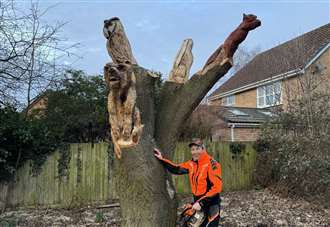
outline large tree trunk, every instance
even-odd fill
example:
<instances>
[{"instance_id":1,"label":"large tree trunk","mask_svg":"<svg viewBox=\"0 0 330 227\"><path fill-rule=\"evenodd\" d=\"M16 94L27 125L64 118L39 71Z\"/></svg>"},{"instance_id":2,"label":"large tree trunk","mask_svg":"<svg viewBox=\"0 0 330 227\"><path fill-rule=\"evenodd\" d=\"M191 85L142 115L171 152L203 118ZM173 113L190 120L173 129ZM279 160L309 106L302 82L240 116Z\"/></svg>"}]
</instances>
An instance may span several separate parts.
<instances>
[{"instance_id":1,"label":"large tree trunk","mask_svg":"<svg viewBox=\"0 0 330 227\"><path fill-rule=\"evenodd\" d=\"M122 158L115 161L114 175L115 175L116 190L119 195L123 219L122 226L175 226L176 208L176 204L174 188L169 185L168 177L160 164L154 157L153 152L153 148L157 146L154 136L155 116L155 84L158 79L149 75L148 71L140 67L135 67L134 70L136 76L137 100L137 105L141 112L142 120L144 127L143 133L138 145L132 148L126 149L122 149Z\"/></svg>"},{"instance_id":2,"label":"large tree trunk","mask_svg":"<svg viewBox=\"0 0 330 227\"><path fill-rule=\"evenodd\" d=\"M157 226L175 226L176 210L177 207L173 188L169 189L169 184L164 171L158 162L153 156L151 151L156 144L152 142L152 140L146 136L140 140L139 145L133 149L123 150L123 154L120 160L115 161L115 173L116 191L119 196L122 215L122 221L121 226L133 227L134 226L146 227Z\"/></svg>"},{"instance_id":3,"label":"large tree trunk","mask_svg":"<svg viewBox=\"0 0 330 227\"><path fill-rule=\"evenodd\" d=\"M144 227L171 227L175 226L177 206L175 192L171 178L153 154L153 147L159 147L165 156L171 159L180 130L181 126L211 88L232 66L231 56L226 55L221 45L206 63L202 70L193 75L188 81L183 80L182 84L171 81L167 81L162 85L161 92L156 92L156 85L159 79L147 70L134 64L133 69L136 80L135 86L136 90L136 106L140 113L143 126L143 132L138 143L129 148L121 147L121 158L115 161L114 178L122 212L122 226L131 227L135 226ZM108 43L108 50L115 63L130 62L136 63L122 25L118 17L105 21L104 33ZM186 54L185 58L173 67L184 66L185 72L190 70L192 58L189 49L181 48L182 56ZM177 75L173 74L171 79ZM180 77L185 78L185 76L179 75Z\"/></svg>"}]
</instances>

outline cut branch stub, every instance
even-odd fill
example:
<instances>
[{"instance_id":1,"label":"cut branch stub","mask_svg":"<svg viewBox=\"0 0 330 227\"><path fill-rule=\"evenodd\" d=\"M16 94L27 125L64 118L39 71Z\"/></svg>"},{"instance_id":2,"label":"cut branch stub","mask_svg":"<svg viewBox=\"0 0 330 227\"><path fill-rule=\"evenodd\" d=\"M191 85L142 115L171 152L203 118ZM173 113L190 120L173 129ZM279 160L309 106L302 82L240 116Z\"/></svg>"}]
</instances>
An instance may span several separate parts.
<instances>
[{"instance_id":1,"label":"cut branch stub","mask_svg":"<svg viewBox=\"0 0 330 227\"><path fill-rule=\"evenodd\" d=\"M107 63L104 68L104 74L105 80L110 89L108 96L108 105L107 105L109 116L109 120L111 127L111 134L117 158L121 158L121 148L128 148L137 145L141 136L143 127L141 120L140 112L136 105L136 100L137 96L136 91L136 79L131 64L120 63L122 64Z\"/></svg>"},{"instance_id":2,"label":"cut branch stub","mask_svg":"<svg viewBox=\"0 0 330 227\"><path fill-rule=\"evenodd\" d=\"M130 44L124 30L124 28L119 18L115 17L104 21L103 33L107 41L106 45L108 53L112 59L114 63L126 63L137 64L137 62L134 57L131 48Z\"/></svg>"},{"instance_id":3,"label":"cut branch stub","mask_svg":"<svg viewBox=\"0 0 330 227\"><path fill-rule=\"evenodd\" d=\"M180 49L176 56L173 66L173 67L169 75L169 81L175 82L178 83L185 83L188 79L191 67L193 62L193 58L192 51L193 43L192 39L185 39L182 44Z\"/></svg>"},{"instance_id":4,"label":"cut branch stub","mask_svg":"<svg viewBox=\"0 0 330 227\"><path fill-rule=\"evenodd\" d=\"M230 63L232 67L233 64L232 59L227 57L226 56L223 47L223 45L221 45L209 58L205 64L202 70L198 71L196 74L200 75L204 75L213 68L220 65L220 66L228 62L229 63Z\"/></svg>"}]
</instances>

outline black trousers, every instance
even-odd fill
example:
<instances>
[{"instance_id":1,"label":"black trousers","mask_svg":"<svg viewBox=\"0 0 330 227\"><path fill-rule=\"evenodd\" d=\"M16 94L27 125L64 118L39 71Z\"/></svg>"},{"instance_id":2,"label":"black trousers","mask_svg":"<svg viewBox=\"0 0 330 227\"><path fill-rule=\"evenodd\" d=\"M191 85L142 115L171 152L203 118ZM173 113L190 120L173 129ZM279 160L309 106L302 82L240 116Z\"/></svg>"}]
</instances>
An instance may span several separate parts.
<instances>
[{"instance_id":1,"label":"black trousers","mask_svg":"<svg viewBox=\"0 0 330 227\"><path fill-rule=\"evenodd\" d=\"M204 208L204 212L206 216L205 220L203 222L200 227L218 227L220 219L220 204L217 204Z\"/></svg>"}]
</instances>

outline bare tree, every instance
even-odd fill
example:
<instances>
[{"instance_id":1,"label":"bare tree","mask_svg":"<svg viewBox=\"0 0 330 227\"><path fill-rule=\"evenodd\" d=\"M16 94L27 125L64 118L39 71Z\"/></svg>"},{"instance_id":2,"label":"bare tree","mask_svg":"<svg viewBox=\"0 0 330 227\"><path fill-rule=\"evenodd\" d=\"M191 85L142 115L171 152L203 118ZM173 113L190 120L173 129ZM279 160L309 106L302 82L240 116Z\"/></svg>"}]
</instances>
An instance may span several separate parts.
<instances>
[{"instance_id":1,"label":"bare tree","mask_svg":"<svg viewBox=\"0 0 330 227\"><path fill-rule=\"evenodd\" d=\"M60 30L66 24L58 22L53 25L48 24L43 21L50 7L42 11L37 3L32 3L29 10L23 11L17 7L14 1L10 0L1 0L0 3L0 101L3 104L7 102L29 105L34 97L45 90L55 82L65 67L63 63L64 58L75 53L71 51L79 44L65 45L65 39L60 36Z\"/></svg>"},{"instance_id":2,"label":"bare tree","mask_svg":"<svg viewBox=\"0 0 330 227\"><path fill-rule=\"evenodd\" d=\"M234 58L235 64L232 69L233 73L232 71L233 74L240 70L243 67L248 63L259 53L260 53L261 49L259 46L256 46L252 48L249 48L245 46L240 46L242 47L239 47L236 53Z\"/></svg>"}]
</instances>

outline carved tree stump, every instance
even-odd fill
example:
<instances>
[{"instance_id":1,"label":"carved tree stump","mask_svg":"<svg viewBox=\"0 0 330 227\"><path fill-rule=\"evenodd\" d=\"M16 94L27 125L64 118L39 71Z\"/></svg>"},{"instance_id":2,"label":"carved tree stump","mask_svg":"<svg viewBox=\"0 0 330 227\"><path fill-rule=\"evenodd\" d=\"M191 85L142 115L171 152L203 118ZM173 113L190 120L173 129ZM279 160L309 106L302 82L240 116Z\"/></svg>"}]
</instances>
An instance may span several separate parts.
<instances>
[{"instance_id":1,"label":"carved tree stump","mask_svg":"<svg viewBox=\"0 0 330 227\"><path fill-rule=\"evenodd\" d=\"M188 80L188 76L192 61L191 51L192 45L192 40L185 40L175 60L170 80L162 85L160 95L155 89L158 78L142 67L138 66L131 50L129 42L125 34L123 26L118 18L113 18L105 21L104 34L107 39L109 54L119 71L120 64L133 64L129 68L134 72L135 78L134 88L137 96L133 99L135 106L139 110L141 122L144 126L139 138L139 142L128 148L121 147L121 158L116 160L114 174L117 192L119 196L123 219L121 226L134 227L132 226L151 227L159 226L164 227L171 227L175 226L177 207L175 192L171 178L153 155L153 148L158 146L166 157L172 158L178 135L184 122L212 87L232 66L230 58L223 49L223 45L219 47L205 65L202 70L196 73ZM122 137L125 126L121 123L111 126L112 131ZM228 38L235 41L240 35L243 22ZM236 50L240 42L231 42L227 41L226 48ZM109 115L123 113L113 110L111 102L108 106ZM125 117L129 117L134 121L134 111L128 112ZM118 101L120 105L125 105L127 95ZM112 116L120 120L124 116ZM110 78L119 73L110 73ZM110 83L109 76L106 76L106 82ZM127 77L128 73L120 75L127 75L121 77ZM178 82L176 76L181 78Z\"/></svg>"}]
</instances>

